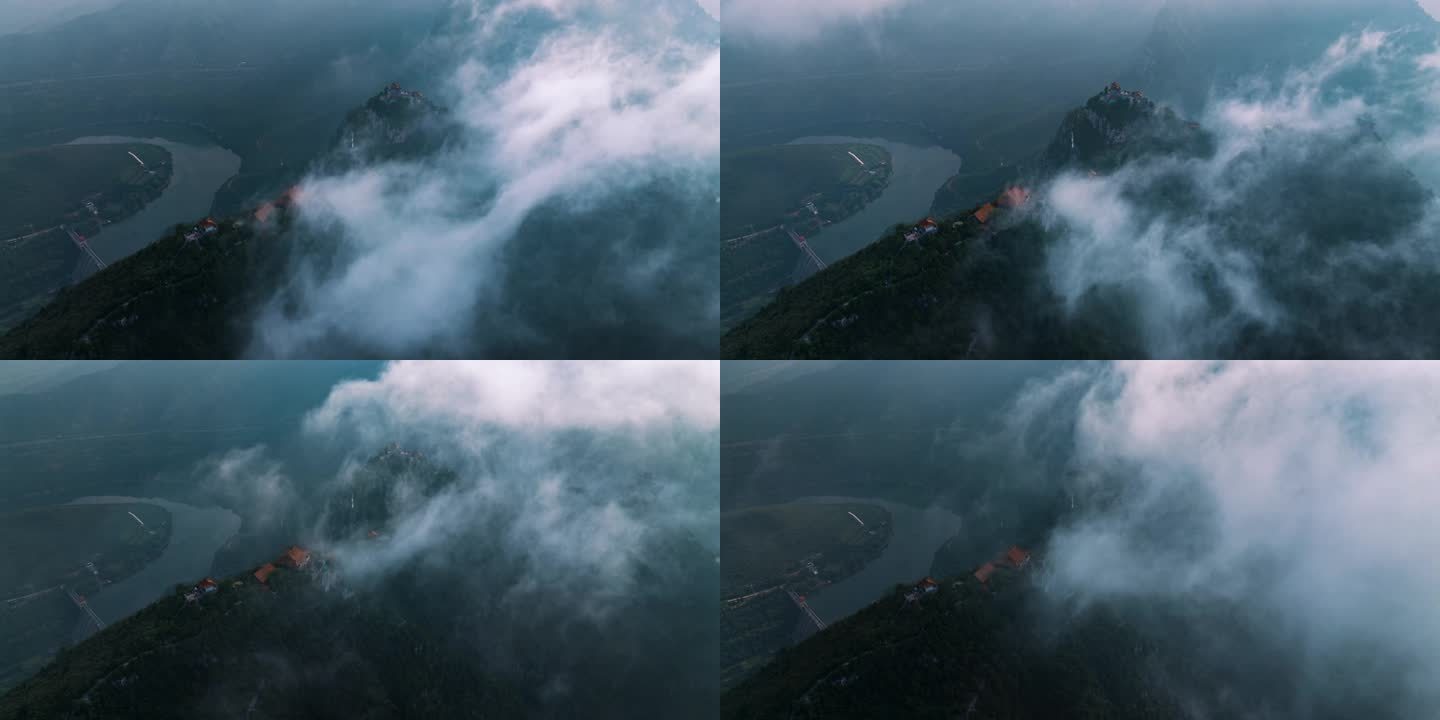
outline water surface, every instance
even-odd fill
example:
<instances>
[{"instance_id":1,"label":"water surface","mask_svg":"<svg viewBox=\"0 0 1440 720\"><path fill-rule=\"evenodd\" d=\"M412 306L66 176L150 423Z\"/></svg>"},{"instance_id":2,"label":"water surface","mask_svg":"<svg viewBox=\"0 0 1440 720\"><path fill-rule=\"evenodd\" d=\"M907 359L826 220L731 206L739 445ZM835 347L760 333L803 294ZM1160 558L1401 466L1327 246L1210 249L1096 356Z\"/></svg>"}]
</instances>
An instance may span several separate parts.
<instances>
[{"instance_id":1,"label":"water surface","mask_svg":"<svg viewBox=\"0 0 1440 720\"><path fill-rule=\"evenodd\" d=\"M168 544L160 557L126 579L107 586L86 601L104 623L112 624L142 609L169 592L177 583L193 584L209 574L217 550L240 529L241 518L229 510L216 507L197 507L162 499L115 496L93 496L73 500L72 504L146 503L164 507L171 515L171 534ZM82 617L77 625L74 640L78 642L93 633L95 628L88 618Z\"/></svg>"},{"instance_id":2,"label":"water surface","mask_svg":"<svg viewBox=\"0 0 1440 720\"><path fill-rule=\"evenodd\" d=\"M807 243L827 264L831 264L871 244L895 224L918 221L927 215L933 203L935 193L949 178L960 170L963 159L947 149L935 145L925 146L872 137L865 138L848 136L809 136L794 140L787 144L868 144L884 147L891 155L892 174L888 185L882 194L859 212L824 229ZM799 281L814 271L814 266L803 254L797 262L795 280Z\"/></svg>"},{"instance_id":3,"label":"water surface","mask_svg":"<svg viewBox=\"0 0 1440 720\"><path fill-rule=\"evenodd\" d=\"M864 608L889 592L895 584L915 582L929 573L935 551L958 532L961 522L960 517L936 505L923 509L874 498L860 498L824 496L798 499L792 502L810 504L820 503L869 504L882 506L891 513L891 539L884 552L858 572L841 581L809 594L805 600L827 625L836 622ZM817 630L814 625L803 613L796 626L796 641L802 639Z\"/></svg>"},{"instance_id":4,"label":"water surface","mask_svg":"<svg viewBox=\"0 0 1440 720\"><path fill-rule=\"evenodd\" d=\"M239 156L215 144L199 140L180 142L157 137L105 136L92 136L75 139L68 144L116 144L145 143L163 147L171 153L173 167L171 181L162 195L131 217L104 227L101 233L90 240L89 245L104 262L112 264L156 241L174 225L198 220L208 215L216 193L240 168L241 160ZM73 272L72 280L77 283L98 270L88 257L82 254Z\"/></svg>"}]
</instances>

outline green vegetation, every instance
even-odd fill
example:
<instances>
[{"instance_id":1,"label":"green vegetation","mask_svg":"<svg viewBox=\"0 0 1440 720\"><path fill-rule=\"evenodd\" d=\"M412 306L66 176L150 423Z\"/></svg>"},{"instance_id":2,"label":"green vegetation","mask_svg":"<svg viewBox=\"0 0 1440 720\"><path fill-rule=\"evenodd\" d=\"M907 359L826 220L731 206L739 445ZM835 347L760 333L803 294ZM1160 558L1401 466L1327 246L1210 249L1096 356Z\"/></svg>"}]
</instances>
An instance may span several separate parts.
<instances>
[{"instance_id":1,"label":"green vegetation","mask_svg":"<svg viewBox=\"0 0 1440 720\"><path fill-rule=\"evenodd\" d=\"M773 303L722 337L722 358L873 358L918 357L936 359L965 358L992 336L1004 337L1007 346L1025 339L1048 339L1058 345L1067 338L1058 299L1032 284L1043 254L1042 229L1031 223L1001 226L996 232L954 217L943 221L939 233L908 244L903 236L907 229L899 226L885 237L796 286L780 292ZM1087 344L1083 335L1076 338L1081 348Z\"/></svg>"},{"instance_id":2,"label":"green vegetation","mask_svg":"<svg viewBox=\"0 0 1440 720\"><path fill-rule=\"evenodd\" d=\"M265 289L254 280L269 277L284 264L286 250L275 246L276 238L244 224L226 222L219 233L191 243L184 240L185 226L177 226L169 235L58 294L51 304L0 338L0 356L15 358L231 358L244 354L244 335L239 326Z\"/></svg>"},{"instance_id":3,"label":"green vegetation","mask_svg":"<svg viewBox=\"0 0 1440 720\"><path fill-rule=\"evenodd\" d=\"M1019 174L1004 170L956 177L936 194L935 206L952 207L963 197L973 204L941 220L939 233L907 243L905 226L898 226L871 245L776 295L776 300L722 337L722 358L1047 358L1140 357L1144 353L1130 298L1120 291L1089 296L1070 308L1052 290L1046 276L1046 255L1052 238L1040 224L1024 211L1000 210L985 224L974 218L979 184ZM1035 159L1031 183L1037 185L1062 169L1107 172L1145 155L1176 153L1200 155L1213 151L1211 139L1173 114L1134 94L1106 91L1065 117L1052 141ZM988 198L995 198L1005 186L991 186Z\"/></svg>"},{"instance_id":4,"label":"green vegetation","mask_svg":"<svg viewBox=\"0 0 1440 720\"><path fill-rule=\"evenodd\" d=\"M1152 685L1146 666L1157 655L1156 647L1131 630L1121 615L1101 610L1088 611L1057 636L1048 636L1029 608L1032 589L1026 575L1006 571L992 577L988 588L969 575L941 582L940 590L909 603L903 596L909 589L901 586L866 609L779 653L774 662L722 696L723 718L863 718L886 717L931 718L1183 718L1179 703Z\"/></svg>"},{"instance_id":5,"label":"green vegetation","mask_svg":"<svg viewBox=\"0 0 1440 720\"><path fill-rule=\"evenodd\" d=\"M799 611L786 593L787 589L803 594L850 576L882 552L891 534L889 511L873 504L783 504L726 512L721 515L722 558L721 663L721 686L729 687L766 662L773 653L789 643ZM851 511L864 520L864 527L850 516Z\"/></svg>"},{"instance_id":6,"label":"green vegetation","mask_svg":"<svg viewBox=\"0 0 1440 720\"><path fill-rule=\"evenodd\" d=\"M807 237L822 231L824 224L837 222L860 210L884 191L891 172L889 153L883 147L861 144L799 144L753 148L722 154L721 259L722 297L722 326L728 327L750 315L765 304L776 289L791 282L798 262L808 262L782 228L788 227Z\"/></svg>"},{"instance_id":7,"label":"green vegetation","mask_svg":"<svg viewBox=\"0 0 1440 720\"><path fill-rule=\"evenodd\" d=\"M476 655L383 603L346 600L339 587L326 587L315 573L278 569L265 587L247 573L222 580L218 592L191 604L184 600L185 587L58 655L53 663L0 699L0 719L130 717L225 717L257 711L267 715L335 718L374 717L512 717L523 712L526 703L518 692L478 669Z\"/></svg>"},{"instance_id":8,"label":"green vegetation","mask_svg":"<svg viewBox=\"0 0 1440 720\"><path fill-rule=\"evenodd\" d=\"M60 585L86 595L102 590L102 585L121 581L160 556L169 541L170 514L160 507L143 503L109 504L49 506L0 515L0 546L7 549L0 557L0 594L6 602L0 609L0 636L7 640L0 648L0 693L43 666L59 647L66 645L80 614ZM143 520L145 527L130 516L131 512Z\"/></svg>"},{"instance_id":9,"label":"green vegetation","mask_svg":"<svg viewBox=\"0 0 1440 720\"><path fill-rule=\"evenodd\" d=\"M221 222L219 232L192 242L183 237L200 217L174 227L168 235L73 286L63 289L44 307L0 338L0 357L57 359L62 358L89 359L231 358L245 355L249 341L249 324L261 303L279 289L277 284L291 260L301 256L315 268L325 267L333 247L326 238L287 233L293 219L288 210L277 212L269 227L255 222L249 213ZM438 108L421 98L397 100L384 90L348 116L332 140L332 154L319 161L340 164L355 161L346 148L351 137L376 141L365 146L380 159L424 153L443 143L450 129L437 121ZM303 252L293 246L297 242L306 244Z\"/></svg>"},{"instance_id":10,"label":"green vegetation","mask_svg":"<svg viewBox=\"0 0 1440 720\"><path fill-rule=\"evenodd\" d=\"M6 330L32 314L53 296L54 291L69 283L81 253L61 227L65 224L90 237L102 231L102 226L129 217L161 194L169 183L172 171L169 151L156 145L138 144L60 145L0 154L0 256L0 331ZM132 152L145 162L144 168L128 154Z\"/></svg>"}]
</instances>

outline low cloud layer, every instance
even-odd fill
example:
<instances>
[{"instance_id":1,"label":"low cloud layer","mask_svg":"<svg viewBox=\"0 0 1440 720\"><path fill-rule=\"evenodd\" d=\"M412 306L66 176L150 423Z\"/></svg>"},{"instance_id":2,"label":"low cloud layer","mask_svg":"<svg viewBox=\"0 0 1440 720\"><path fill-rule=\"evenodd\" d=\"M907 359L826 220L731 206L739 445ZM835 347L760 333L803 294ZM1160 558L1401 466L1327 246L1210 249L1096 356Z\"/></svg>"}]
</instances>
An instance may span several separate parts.
<instances>
[{"instance_id":1,"label":"low cloud layer","mask_svg":"<svg viewBox=\"0 0 1440 720\"><path fill-rule=\"evenodd\" d=\"M1373 708L1377 717L1421 717L1440 700L1432 680L1440 670L1440 566L1418 559L1440 542L1440 486L1433 480L1440 453L1432 439L1440 434L1440 370L1425 363L1177 363L1147 362L1077 370L1033 389L1015 409L1015 433L1070 435L1074 445L1066 483L1077 504L1045 550L1046 586L1053 595L1136 608L1168 605L1201 609L1219 603L1249 633L1237 638L1230 622L1203 630L1168 624L1157 632L1205 637L1215 648L1193 648L1194 662L1204 664L1211 649L1241 665L1274 656L1294 684L1275 677L1263 694L1271 717L1319 716L1353 701L1351 690L1390 695ZM1207 716L1201 708L1227 702L1222 693L1197 699L1197 717Z\"/></svg>"},{"instance_id":2,"label":"low cloud layer","mask_svg":"<svg viewBox=\"0 0 1440 720\"><path fill-rule=\"evenodd\" d=\"M257 355L325 355L341 349L387 357L488 354L577 356L591 354L565 345L573 337L594 343L607 332L633 341L614 355L663 356L713 344L718 304L710 245L695 233L716 212L719 140L719 54L712 22L689 0L678 0L659 6L627 0L509 0L469 3L441 45L451 57L448 86L434 89L457 132L445 151L422 159L383 162L340 174L322 174L306 179L300 231L340 239L336 262L324 267L305 261L255 324Z\"/></svg>"},{"instance_id":3,"label":"low cloud layer","mask_svg":"<svg viewBox=\"0 0 1440 720\"><path fill-rule=\"evenodd\" d=\"M1106 297L1132 309L1140 341L1147 354L1160 357L1287 355L1420 356L1436 341L1417 316L1440 269L1431 241L1440 228L1432 193L1422 181L1440 180L1440 125L1434 121L1440 102L1440 70L1433 48L1409 32L1368 32L1341 38L1310 66L1293 69L1276 81L1251 80L1230 95L1214 98L1199 126L1215 140L1216 152L1205 157L1153 156L1131 162L1110 174L1091 178L1083 170L1061 176L1043 190L1042 221L1058 240L1047 256L1050 284L1073 314Z\"/></svg>"},{"instance_id":4,"label":"low cloud layer","mask_svg":"<svg viewBox=\"0 0 1440 720\"><path fill-rule=\"evenodd\" d=\"M231 450L201 462L195 473L199 489L219 501L222 505L247 519L247 532L267 533L279 529L291 519L298 499L297 488L281 463L273 458L265 446L258 445L253 447Z\"/></svg>"},{"instance_id":5,"label":"low cloud layer","mask_svg":"<svg viewBox=\"0 0 1440 720\"><path fill-rule=\"evenodd\" d=\"M351 426L390 432L400 428L439 423L468 433L500 428L542 431L639 428L674 422L712 430L719 422L719 363L710 362L663 361L515 362L440 363L404 361L391 364L379 379L347 382L336 387L324 405L310 414L306 424L314 432L333 432Z\"/></svg>"},{"instance_id":6,"label":"low cloud layer","mask_svg":"<svg viewBox=\"0 0 1440 720\"><path fill-rule=\"evenodd\" d=\"M392 538L379 547L364 541L337 549L357 573L391 573L433 553L478 527L504 528L500 540L506 552L529 568L506 592L526 596L564 578L572 579L585 611L601 614L628 600L639 567L653 560L651 542L684 537L712 549L717 545L719 368L716 362L511 363L501 362L456 363L404 362L391 365L377 380L343 383L305 422L309 435L367 448L390 440L434 449L439 465L457 469L459 481L436 496L417 498L394 524ZM341 474L342 485L357 469L353 466Z\"/></svg>"}]
</instances>

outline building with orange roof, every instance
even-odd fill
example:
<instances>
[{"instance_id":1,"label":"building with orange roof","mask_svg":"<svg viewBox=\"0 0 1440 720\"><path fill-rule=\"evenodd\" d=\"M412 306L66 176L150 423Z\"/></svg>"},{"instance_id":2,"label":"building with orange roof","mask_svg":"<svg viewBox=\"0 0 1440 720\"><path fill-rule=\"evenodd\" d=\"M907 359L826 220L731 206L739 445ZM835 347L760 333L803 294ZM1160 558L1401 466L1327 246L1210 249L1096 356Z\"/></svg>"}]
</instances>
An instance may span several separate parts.
<instances>
[{"instance_id":1,"label":"building with orange roof","mask_svg":"<svg viewBox=\"0 0 1440 720\"><path fill-rule=\"evenodd\" d=\"M299 546L291 546L279 559L280 564L296 569L303 569L309 564L311 557L309 551Z\"/></svg>"},{"instance_id":2,"label":"building with orange roof","mask_svg":"<svg viewBox=\"0 0 1440 720\"><path fill-rule=\"evenodd\" d=\"M275 208L274 204L267 202L256 209L254 213L254 217L256 221L262 223L267 222L274 212Z\"/></svg>"},{"instance_id":3,"label":"building with orange roof","mask_svg":"<svg viewBox=\"0 0 1440 720\"><path fill-rule=\"evenodd\" d=\"M1003 208L1016 208L1027 204L1030 198L1030 190L1020 186L1015 186L1006 189L1001 195L998 200L999 206Z\"/></svg>"},{"instance_id":4,"label":"building with orange roof","mask_svg":"<svg viewBox=\"0 0 1440 720\"><path fill-rule=\"evenodd\" d=\"M217 591L219 586L217 582L212 578L207 577L196 586L196 590L204 594L209 594Z\"/></svg>"},{"instance_id":5,"label":"building with orange roof","mask_svg":"<svg viewBox=\"0 0 1440 720\"><path fill-rule=\"evenodd\" d=\"M992 216L997 209L993 203L987 203L981 207L974 213L974 217L982 224L987 224L990 220Z\"/></svg>"},{"instance_id":6,"label":"building with orange roof","mask_svg":"<svg viewBox=\"0 0 1440 720\"><path fill-rule=\"evenodd\" d=\"M261 584L268 583L269 578L277 569L273 563L267 563L255 571L254 576Z\"/></svg>"},{"instance_id":7,"label":"building with orange roof","mask_svg":"<svg viewBox=\"0 0 1440 720\"><path fill-rule=\"evenodd\" d=\"M987 583L998 567L992 563L988 562L975 571L974 576L982 583Z\"/></svg>"},{"instance_id":8,"label":"building with orange roof","mask_svg":"<svg viewBox=\"0 0 1440 720\"><path fill-rule=\"evenodd\" d=\"M1005 560L1014 568L1021 568L1029 562L1031 556L1030 552L1018 546L1013 546L1005 553Z\"/></svg>"}]
</instances>

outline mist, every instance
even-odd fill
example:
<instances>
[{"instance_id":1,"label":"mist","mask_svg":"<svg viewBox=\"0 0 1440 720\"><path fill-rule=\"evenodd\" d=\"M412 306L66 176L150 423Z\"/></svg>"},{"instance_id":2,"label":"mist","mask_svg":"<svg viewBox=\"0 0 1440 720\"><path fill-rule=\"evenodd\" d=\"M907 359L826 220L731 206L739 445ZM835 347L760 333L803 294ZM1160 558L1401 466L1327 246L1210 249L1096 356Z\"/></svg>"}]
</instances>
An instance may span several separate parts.
<instances>
[{"instance_id":1,"label":"mist","mask_svg":"<svg viewBox=\"0 0 1440 720\"><path fill-rule=\"evenodd\" d=\"M1440 542L1433 518L1440 501L1433 475L1440 373L1427 364L1145 362L1080 367L1034 385L1014 403L1006 437L1020 480L1042 476L1034 457L1057 440L1072 446L1063 468L1048 471L1048 485L1071 496L1072 509L1045 543L1040 586L1054 608L1049 621L1063 624L1094 606L1114 608L1153 639L1175 638L1188 671L1157 677L1197 717L1341 717L1360 709L1374 717L1423 717L1440 702L1433 680L1440 667L1440 618L1433 600L1440 588L1440 567L1416 559L1415 551Z\"/></svg>"},{"instance_id":2,"label":"mist","mask_svg":"<svg viewBox=\"0 0 1440 720\"><path fill-rule=\"evenodd\" d=\"M318 262L298 253L292 270L253 322L253 355L304 356L354 353L387 357L446 356L690 356L715 344L718 301L711 244L702 242L718 213L719 55L715 23L691 0L666 3L507 0L457 3L454 22L428 48L445 68L443 87L430 89L453 132L442 151L423 157L378 162L338 172L323 167L305 179L299 224L282 243L315 234L339 242L333 260Z\"/></svg>"},{"instance_id":3,"label":"mist","mask_svg":"<svg viewBox=\"0 0 1440 720\"><path fill-rule=\"evenodd\" d=\"M611 716L631 702L673 713L713 706L718 672L714 666L714 628L698 622L695 609L718 593L719 503L719 365L713 362L403 362L390 363L376 378L341 382L305 416L297 442L312 456L335 459L329 468L303 467L263 446L236 447L198 463L194 479L210 497L243 515L253 545L297 542L330 556L343 571L345 586L368 600L434 596L418 588L443 588L443 607L411 607L415 622L442 624L496 676L510 679L534 694L545 716L571 716L580 706L599 716ZM379 488L387 517L381 525L349 526L332 512Z\"/></svg>"},{"instance_id":4,"label":"mist","mask_svg":"<svg viewBox=\"0 0 1440 720\"><path fill-rule=\"evenodd\" d=\"M1091 177L1081 166L1046 183L1037 218L1055 240L1045 260L1049 283L1072 316L1091 314L1108 299L1132 309L1143 352L1152 357L1315 355L1354 357L1410 357L1424 354L1436 340L1418 319L1439 266L1429 241L1439 230L1432 187L1439 176L1434 108L1440 100L1440 76L1434 66L1434 40L1414 33L1373 31L1341 37L1309 65L1290 69L1274 79L1251 78L1230 91L1214 94L1198 124L1216 147L1209 155L1153 154L1129 161L1111 173Z\"/></svg>"}]
</instances>

